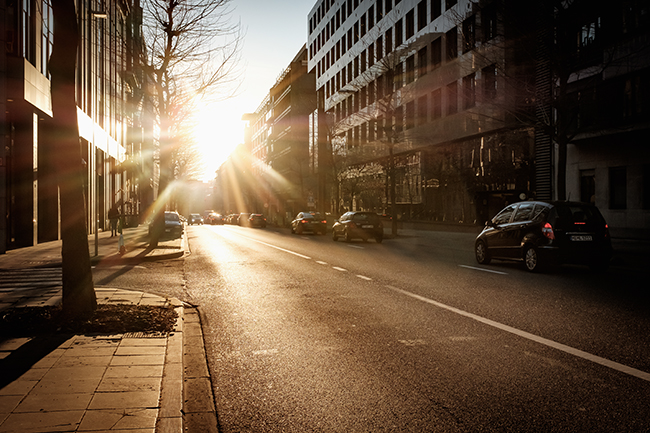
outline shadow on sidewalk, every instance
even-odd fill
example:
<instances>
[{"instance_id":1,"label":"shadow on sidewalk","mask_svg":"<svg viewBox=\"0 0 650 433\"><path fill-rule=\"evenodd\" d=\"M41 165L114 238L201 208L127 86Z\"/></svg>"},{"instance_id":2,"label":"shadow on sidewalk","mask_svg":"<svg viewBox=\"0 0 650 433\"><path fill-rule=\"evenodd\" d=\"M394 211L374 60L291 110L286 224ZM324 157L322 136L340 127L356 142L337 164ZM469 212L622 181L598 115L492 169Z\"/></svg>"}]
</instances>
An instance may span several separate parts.
<instances>
[{"instance_id":1,"label":"shadow on sidewalk","mask_svg":"<svg viewBox=\"0 0 650 433\"><path fill-rule=\"evenodd\" d=\"M64 342L71 338L71 334L48 334L37 336L10 353L8 356L0 360L0 370L2 373L0 376L0 390L11 383L28 371L38 362L60 346Z\"/></svg>"}]
</instances>

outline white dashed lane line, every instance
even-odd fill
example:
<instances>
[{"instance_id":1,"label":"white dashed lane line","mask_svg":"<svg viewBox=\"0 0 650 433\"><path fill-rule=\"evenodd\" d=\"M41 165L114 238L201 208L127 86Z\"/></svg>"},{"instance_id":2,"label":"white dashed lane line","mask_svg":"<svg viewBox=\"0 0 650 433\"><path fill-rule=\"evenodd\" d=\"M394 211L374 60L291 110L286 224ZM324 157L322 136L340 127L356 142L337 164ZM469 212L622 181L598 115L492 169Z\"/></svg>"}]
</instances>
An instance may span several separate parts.
<instances>
[{"instance_id":1,"label":"white dashed lane line","mask_svg":"<svg viewBox=\"0 0 650 433\"><path fill-rule=\"evenodd\" d=\"M359 278L367 281L372 281L372 278L366 276L360 275L355 275Z\"/></svg>"},{"instance_id":2,"label":"white dashed lane line","mask_svg":"<svg viewBox=\"0 0 650 433\"><path fill-rule=\"evenodd\" d=\"M328 265L328 263L323 261L316 261L317 264L324 265Z\"/></svg>"},{"instance_id":3,"label":"white dashed lane line","mask_svg":"<svg viewBox=\"0 0 650 433\"><path fill-rule=\"evenodd\" d=\"M487 269L476 267L464 265L459 265L459 267L475 270L481 271L498 274L504 275L508 275L508 273L504 272Z\"/></svg>"},{"instance_id":4,"label":"white dashed lane line","mask_svg":"<svg viewBox=\"0 0 650 433\"><path fill-rule=\"evenodd\" d=\"M347 272L347 269L335 266L332 267L332 268L339 271L343 272Z\"/></svg>"}]
</instances>

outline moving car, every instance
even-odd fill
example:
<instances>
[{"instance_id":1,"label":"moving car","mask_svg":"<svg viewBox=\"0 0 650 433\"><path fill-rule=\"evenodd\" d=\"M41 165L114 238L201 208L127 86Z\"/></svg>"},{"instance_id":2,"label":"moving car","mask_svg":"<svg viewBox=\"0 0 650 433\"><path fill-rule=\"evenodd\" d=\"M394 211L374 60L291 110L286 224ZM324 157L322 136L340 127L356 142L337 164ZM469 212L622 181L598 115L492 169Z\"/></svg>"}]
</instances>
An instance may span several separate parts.
<instances>
[{"instance_id":1,"label":"moving car","mask_svg":"<svg viewBox=\"0 0 650 433\"><path fill-rule=\"evenodd\" d=\"M237 224L244 227L249 225L249 220L250 214L248 213L240 213L237 219Z\"/></svg>"},{"instance_id":2,"label":"moving car","mask_svg":"<svg viewBox=\"0 0 650 433\"><path fill-rule=\"evenodd\" d=\"M197 224L203 224L203 219L200 214L196 213L191 213L189 219L189 223L190 225Z\"/></svg>"},{"instance_id":3,"label":"moving car","mask_svg":"<svg viewBox=\"0 0 650 433\"><path fill-rule=\"evenodd\" d=\"M364 242L370 238L374 238L378 244L383 241L383 225L378 214L371 212L364 212L358 211L356 212L348 212L342 215L334 224L332 228L332 237L335 242L339 237L343 237L348 242L356 238L361 238Z\"/></svg>"},{"instance_id":4,"label":"moving car","mask_svg":"<svg viewBox=\"0 0 650 433\"><path fill-rule=\"evenodd\" d=\"M265 228L267 223L265 218L263 214L250 214L248 225L251 227L258 227Z\"/></svg>"},{"instance_id":5,"label":"moving car","mask_svg":"<svg viewBox=\"0 0 650 433\"><path fill-rule=\"evenodd\" d=\"M326 234L327 228L327 224L326 220L320 213L310 212L299 212L291 223L291 233L303 234L305 232L311 232L315 234L321 233L322 235Z\"/></svg>"},{"instance_id":6,"label":"moving car","mask_svg":"<svg viewBox=\"0 0 650 433\"><path fill-rule=\"evenodd\" d=\"M209 213L207 217L205 222L208 224L215 225L221 225L225 222L223 218L220 214L216 213L212 212L214 213Z\"/></svg>"},{"instance_id":7,"label":"moving car","mask_svg":"<svg viewBox=\"0 0 650 433\"><path fill-rule=\"evenodd\" d=\"M475 254L477 262L481 264L489 264L492 259L523 261L527 270L534 272L545 268L551 264L571 263L588 265L593 270L606 270L613 254L608 226L596 206L584 203L563 201L526 201L508 205L489 222L475 240Z\"/></svg>"}]
</instances>

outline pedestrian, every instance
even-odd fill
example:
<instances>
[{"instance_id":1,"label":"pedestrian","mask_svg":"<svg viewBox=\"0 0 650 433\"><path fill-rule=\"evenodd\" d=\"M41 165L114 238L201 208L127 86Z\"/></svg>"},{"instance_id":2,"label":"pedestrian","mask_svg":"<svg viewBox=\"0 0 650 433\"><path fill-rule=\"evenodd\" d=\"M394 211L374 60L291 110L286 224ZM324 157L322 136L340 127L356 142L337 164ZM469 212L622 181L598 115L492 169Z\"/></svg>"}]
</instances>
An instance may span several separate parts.
<instances>
[{"instance_id":1,"label":"pedestrian","mask_svg":"<svg viewBox=\"0 0 650 433\"><path fill-rule=\"evenodd\" d=\"M117 227L119 216L119 212L117 208L117 205L114 205L109 211L108 216L110 223L111 233L111 237L117 235Z\"/></svg>"}]
</instances>

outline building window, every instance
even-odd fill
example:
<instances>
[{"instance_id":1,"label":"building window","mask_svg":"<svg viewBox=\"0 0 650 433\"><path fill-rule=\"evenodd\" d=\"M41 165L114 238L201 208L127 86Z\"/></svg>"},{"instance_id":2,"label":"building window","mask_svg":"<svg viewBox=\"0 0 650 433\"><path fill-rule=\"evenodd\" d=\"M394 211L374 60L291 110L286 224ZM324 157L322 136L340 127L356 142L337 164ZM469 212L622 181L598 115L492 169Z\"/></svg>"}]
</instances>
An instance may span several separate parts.
<instances>
[{"instance_id":1,"label":"building window","mask_svg":"<svg viewBox=\"0 0 650 433\"><path fill-rule=\"evenodd\" d=\"M483 92L483 96L486 101L489 101L496 98L497 92L497 70L495 65L491 65L487 67L482 69Z\"/></svg>"},{"instance_id":2,"label":"building window","mask_svg":"<svg viewBox=\"0 0 650 433\"><path fill-rule=\"evenodd\" d=\"M382 59L383 55L383 36L379 36L376 42L376 60L379 61Z\"/></svg>"},{"instance_id":3,"label":"building window","mask_svg":"<svg viewBox=\"0 0 650 433\"><path fill-rule=\"evenodd\" d=\"M375 61L375 50L374 43L371 43L368 47L367 53L368 59L368 67L372 67L374 65Z\"/></svg>"},{"instance_id":4,"label":"building window","mask_svg":"<svg viewBox=\"0 0 650 433\"><path fill-rule=\"evenodd\" d=\"M431 47L431 61L433 69L434 69L440 66L442 61L442 38L438 38L432 42Z\"/></svg>"},{"instance_id":5,"label":"building window","mask_svg":"<svg viewBox=\"0 0 650 433\"><path fill-rule=\"evenodd\" d=\"M455 81L447 85L447 114L450 115L457 113L458 109L458 85L456 81Z\"/></svg>"},{"instance_id":6,"label":"building window","mask_svg":"<svg viewBox=\"0 0 650 433\"><path fill-rule=\"evenodd\" d=\"M403 42L403 20L401 19L394 25L395 31L395 46L396 48L400 46Z\"/></svg>"},{"instance_id":7,"label":"building window","mask_svg":"<svg viewBox=\"0 0 650 433\"><path fill-rule=\"evenodd\" d=\"M405 23L406 29L406 40L410 40L409 39L414 36L415 32L415 17L414 19L415 13L415 9L411 9L406 15L406 19Z\"/></svg>"},{"instance_id":8,"label":"building window","mask_svg":"<svg viewBox=\"0 0 650 433\"><path fill-rule=\"evenodd\" d=\"M385 36L385 55L389 55L392 51L393 34L392 29L393 28L391 28L386 31Z\"/></svg>"},{"instance_id":9,"label":"building window","mask_svg":"<svg viewBox=\"0 0 650 433\"><path fill-rule=\"evenodd\" d=\"M609 209L627 209L627 182L626 167L610 167L609 172Z\"/></svg>"},{"instance_id":10,"label":"building window","mask_svg":"<svg viewBox=\"0 0 650 433\"><path fill-rule=\"evenodd\" d=\"M422 30L426 25L427 23L427 4L426 0L421 0L418 4L417 9L418 7L418 31Z\"/></svg>"},{"instance_id":11,"label":"building window","mask_svg":"<svg viewBox=\"0 0 650 433\"><path fill-rule=\"evenodd\" d=\"M406 120L405 127L408 131L408 129L412 129L415 125L415 101L411 101L406 104Z\"/></svg>"},{"instance_id":12,"label":"building window","mask_svg":"<svg viewBox=\"0 0 650 433\"><path fill-rule=\"evenodd\" d=\"M463 92L464 96L463 101L464 105L463 108L468 109L474 107L476 102L475 93L475 74L473 73L463 78Z\"/></svg>"},{"instance_id":13,"label":"building window","mask_svg":"<svg viewBox=\"0 0 650 433\"><path fill-rule=\"evenodd\" d=\"M427 63L427 48L426 46L424 47L418 51L418 77L420 77L426 75L427 71L428 64Z\"/></svg>"},{"instance_id":14,"label":"building window","mask_svg":"<svg viewBox=\"0 0 650 433\"><path fill-rule=\"evenodd\" d=\"M431 97L432 101L431 100L432 110L432 119L440 119L442 116L442 106L441 89L437 89L431 93Z\"/></svg>"},{"instance_id":15,"label":"building window","mask_svg":"<svg viewBox=\"0 0 650 433\"><path fill-rule=\"evenodd\" d=\"M441 0L431 0L431 21L432 21L439 17L442 13Z\"/></svg>"},{"instance_id":16,"label":"building window","mask_svg":"<svg viewBox=\"0 0 650 433\"><path fill-rule=\"evenodd\" d=\"M419 98L418 97L417 111L418 109L416 123L420 125L426 124L428 120L428 95L424 95Z\"/></svg>"},{"instance_id":17,"label":"building window","mask_svg":"<svg viewBox=\"0 0 650 433\"><path fill-rule=\"evenodd\" d=\"M483 33L483 41L486 42L496 37L497 33L497 18L496 9L492 4L481 11L481 18Z\"/></svg>"},{"instance_id":18,"label":"building window","mask_svg":"<svg viewBox=\"0 0 650 433\"><path fill-rule=\"evenodd\" d=\"M370 7L368 10L368 18L367 16L368 24L368 30L372 29L373 28L375 23L375 19L374 6L370 6Z\"/></svg>"},{"instance_id":19,"label":"building window","mask_svg":"<svg viewBox=\"0 0 650 433\"><path fill-rule=\"evenodd\" d=\"M450 10L449 9L457 4L457 0L446 0L446 10Z\"/></svg>"},{"instance_id":20,"label":"building window","mask_svg":"<svg viewBox=\"0 0 650 433\"><path fill-rule=\"evenodd\" d=\"M394 130L397 135L403 131L404 106L400 106L395 109L394 120Z\"/></svg>"},{"instance_id":21,"label":"building window","mask_svg":"<svg viewBox=\"0 0 650 433\"><path fill-rule=\"evenodd\" d=\"M406 84L408 84L412 83L415 79L415 56L414 55L410 56L406 59L406 71L405 75L406 80Z\"/></svg>"},{"instance_id":22,"label":"building window","mask_svg":"<svg viewBox=\"0 0 650 433\"><path fill-rule=\"evenodd\" d=\"M458 41L457 28L455 27L446 33L446 61L450 61L458 57Z\"/></svg>"},{"instance_id":23,"label":"building window","mask_svg":"<svg viewBox=\"0 0 650 433\"><path fill-rule=\"evenodd\" d=\"M463 53L466 53L470 51L475 48L475 16L473 15L466 19L463 23Z\"/></svg>"},{"instance_id":24,"label":"building window","mask_svg":"<svg viewBox=\"0 0 650 433\"><path fill-rule=\"evenodd\" d=\"M595 204L595 172L592 168L592 170L580 170L580 201L584 203L588 203Z\"/></svg>"}]
</instances>

